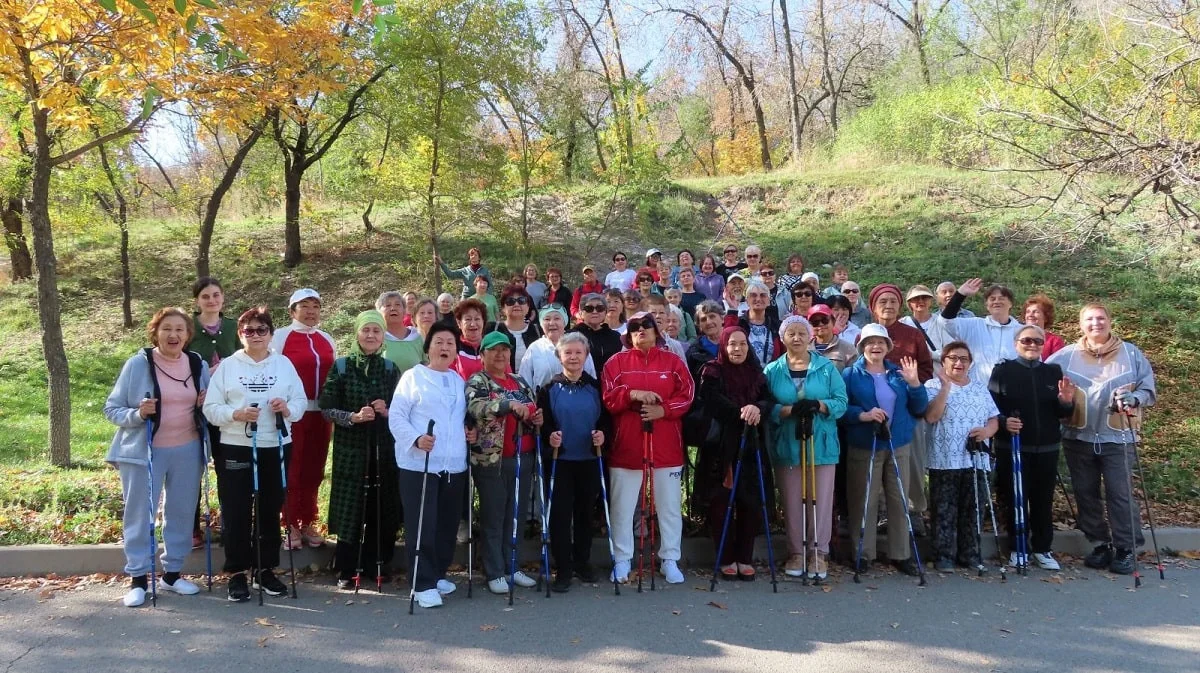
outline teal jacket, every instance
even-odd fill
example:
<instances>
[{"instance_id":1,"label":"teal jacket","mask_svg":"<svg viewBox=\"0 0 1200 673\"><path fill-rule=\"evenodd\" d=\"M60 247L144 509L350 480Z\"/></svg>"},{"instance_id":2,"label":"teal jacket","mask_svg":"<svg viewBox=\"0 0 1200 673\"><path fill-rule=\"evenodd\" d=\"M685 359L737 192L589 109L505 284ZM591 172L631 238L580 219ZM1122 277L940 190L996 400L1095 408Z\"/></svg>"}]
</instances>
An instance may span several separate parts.
<instances>
[{"instance_id":1,"label":"teal jacket","mask_svg":"<svg viewBox=\"0 0 1200 673\"><path fill-rule=\"evenodd\" d=\"M847 395L844 381L831 361L816 353L811 353L810 365L805 379L804 398L819 400L825 404L828 414L817 414L814 419L815 465L833 465L838 463L840 451L836 421L845 413L847 406ZM785 419L780 417L781 407L799 402L796 386L792 380L785 357L781 357L767 365L764 371L770 395L775 403L771 411L768 442L775 467L800 465L800 447L795 435L796 419L790 416Z\"/></svg>"}]
</instances>

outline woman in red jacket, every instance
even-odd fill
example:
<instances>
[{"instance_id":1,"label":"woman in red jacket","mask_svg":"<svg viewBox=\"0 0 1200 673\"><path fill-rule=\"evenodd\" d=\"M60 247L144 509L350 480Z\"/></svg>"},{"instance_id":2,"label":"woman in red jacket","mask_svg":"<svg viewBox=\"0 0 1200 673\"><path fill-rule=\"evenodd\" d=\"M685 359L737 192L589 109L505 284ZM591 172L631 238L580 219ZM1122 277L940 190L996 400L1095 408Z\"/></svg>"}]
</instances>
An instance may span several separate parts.
<instances>
[{"instance_id":1,"label":"woman in red jacket","mask_svg":"<svg viewBox=\"0 0 1200 673\"><path fill-rule=\"evenodd\" d=\"M628 582L634 548L633 519L647 468L651 473L660 537L658 553L662 571L668 583L681 583L685 580L678 567L682 529L681 502L681 477L684 454L680 423L691 404L694 391L693 381L683 361L668 350L653 318L649 313L639 312L628 319L624 351L611 357L603 368L603 403L611 414L615 433L610 460L610 486L612 537L615 552L614 579L619 582Z\"/></svg>"}]
</instances>

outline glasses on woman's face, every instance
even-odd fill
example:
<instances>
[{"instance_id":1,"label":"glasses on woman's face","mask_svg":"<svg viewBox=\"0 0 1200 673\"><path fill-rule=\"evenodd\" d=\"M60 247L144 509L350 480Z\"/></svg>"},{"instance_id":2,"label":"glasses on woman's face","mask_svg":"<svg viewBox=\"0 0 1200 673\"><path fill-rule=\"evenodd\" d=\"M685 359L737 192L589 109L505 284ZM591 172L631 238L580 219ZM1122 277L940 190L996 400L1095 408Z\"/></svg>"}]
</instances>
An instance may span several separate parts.
<instances>
[{"instance_id":1,"label":"glasses on woman's face","mask_svg":"<svg viewBox=\"0 0 1200 673\"><path fill-rule=\"evenodd\" d=\"M861 290L855 289L844 289L842 294L859 294Z\"/></svg>"},{"instance_id":2,"label":"glasses on woman's face","mask_svg":"<svg viewBox=\"0 0 1200 673\"><path fill-rule=\"evenodd\" d=\"M505 299L504 304L507 307L518 305L527 305L527 299L522 296L513 296Z\"/></svg>"},{"instance_id":3,"label":"glasses on woman's face","mask_svg":"<svg viewBox=\"0 0 1200 673\"><path fill-rule=\"evenodd\" d=\"M733 254L737 254L738 250L735 248L728 248L723 251L725 255Z\"/></svg>"},{"instance_id":4,"label":"glasses on woman's face","mask_svg":"<svg viewBox=\"0 0 1200 673\"><path fill-rule=\"evenodd\" d=\"M643 276L636 279L640 283L646 283L653 282L653 278L648 276Z\"/></svg>"},{"instance_id":5,"label":"glasses on woman's face","mask_svg":"<svg viewBox=\"0 0 1200 673\"><path fill-rule=\"evenodd\" d=\"M826 318L814 318L809 321L813 327L820 327L829 325L830 321Z\"/></svg>"},{"instance_id":6,"label":"glasses on woman's face","mask_svg":"<svg viewBox=\"0 0 1200 673\"><path fill-rule=\"evenodd\" d=\"M634 334L646 330L652 330L655 328L652 322L648 320L633 320L627 323L627 332L630 334Z\"/></svg>"},{"instance_id":7,"label":"glasses on woman's face","mask_svg":"<svg viewBox=\"0 0 1200 673\"><path fill-rule=\"evenodd\" d=\"M1021 345L1026 346L1040 346L1044 345L1045 341L1043 338L1035 337L1021 337L1018 341Z\"/></svg>"},{"instance_id":8,"label":"glasses on woman's face","mask_svg":"<svg viewBox=\"0 0 1200 673\"><path fill-rule=\"evenodd\" d=\"M590 304L582 307L582 310L587 313L593 313L604 312L608 309L605 305Z\"/></svg>"},{"instance_id":9,"label":"glasses on woman's face","mask_svg":"<svg viewBox=\"0 0 1200 673\"><path fill-rule=\"evenodd\" d=\"M760 270L760 275L765 278L774 277L776 273L772 270Z\"/></svg>"},{"instance_id":10,"label":"glasses on woman's face","mask_svg":"<svg viewBox=\"0 0 1200 673\"><path fill-rule=\"evenodd\" d=\"M614 262L623 262L627 261L625 257L618 257L613 259Z\"/></svg>"},{"instance_id":11,"label":"glasses on woman's face","mask_svg":"<svg viewBox=\"0 0 1200 673\"><path fill-rule=\"evenodd\" d=\"M800 291L791 294L793 298L809 298L813 297L813 293L810 291Z\"/></svg>"},{"instance_id":12,"label":"glasses on woman's face","mask_svg":"<svg viewBox=\"0 0 1200 673\"><path fill-rule=\"evenodd\" d=\"M971 362L971 356L946 355L944 359L945 360L952 363L962 363L966 364Z\"/></svg>"},{"instance_id":13,"label":"glasses on woman's face","mask_svg":"<svg viewBox=\"0 0 1200 673\"><path fill-rule=\"evenodd\" d=\"M270 329L264 326L257 327L246 327L241 329L241 334L246 337L257 336L265 336L270 333Z\"/></svg>"},{"instance_id":14,"label":"glasses on woman's face","mask_svg":"<svg viewBox=\"0 0 1200 673\"><path fill-rule=\"evenodd\" d=\"M760 255L756 254L747 254L746 257L748 259L756 259L760 257Z\"/></svg>"}]
</instances>

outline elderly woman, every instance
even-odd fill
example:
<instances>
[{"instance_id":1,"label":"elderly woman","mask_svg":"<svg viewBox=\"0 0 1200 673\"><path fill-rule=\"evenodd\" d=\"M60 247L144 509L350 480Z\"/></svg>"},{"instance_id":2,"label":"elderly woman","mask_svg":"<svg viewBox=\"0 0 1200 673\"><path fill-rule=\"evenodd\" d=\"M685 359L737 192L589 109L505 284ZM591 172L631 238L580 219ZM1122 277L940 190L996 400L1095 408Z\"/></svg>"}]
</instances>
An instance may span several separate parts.
<instances>
[{"instance_id":1,"label":"elderly woman","mask_svg":"<svg viewBox=\"0 0 1200 673\"><path fill-rule=\"evenodd\" d=\"M319 402L323 415L334 424L332 468L328 514L329 529L338 539L333 559L339 589L355 589L360 580L355 571L360 570L381 585L389 575L401 513L393 438L387 424L388 405L403 372L385 356L386 320L377 310L358 314L355 323L355 339L349 356L338 360L326 380ZM364 498L364 490L370 484L370 498Z\"/></svg>"},{"instance_id":2,"label":"elderly woman","mask_svg":"<svg viewBox=\"0 0 1200 673\"><path fill-rule=\"evenodd\" d=\"M605 302L606 309L602 322L615 332L622 329L625 321L626 314L624 308L623 293L614 289L609 289L604 292L602 296ZM586 315L579 321L586 322ZM585 309L585 306L581 306L581 310Z\"/></svg>"},{"instance_id":3,"label":"elderly woman","mask_svg":"<svg viewBox=\"0 0 1200 673\"><path fill-rule=\"evenodd\" d=\"M475 276L472 282L474 287L475 293L468 298L481 302L486 308L485 319L488 322L494 322L499 314L499 306L495 297L490 294L491 282L490 276L483 274Z\"/></svg>"},{"instance_id":4,"label":"elderly woman","mask_svg":"<svg viewBox=\"0 0 1200 673\"><path fill-rule=\"evenodd\" d=\"M783 502L790 558L785 565L785 574L800 577L806 569L810 578L825 579L828 571L829 544L832 533L835 472L841 451L836 422L845 413L847 405L846 388L839 369L831 360L810 349L815 329L803 318L790 316L781 323L780 336L787 349L785 355L766 366L765 373L769 393L774 403L770 408L769 445ZM810 438L812 453L801 462L801 440ZM813 488L816 492L807 494L816 507L806 507L801 495ZM811 433L802 438L801 434L806 429Z\"/></svg>"},{"instance_id":5,"label":"elderly woman","mask_svg":"<svg viewBox=\"0 0 1200 673\"><path fill-rule=\"evenodd\" d=\"M1150 363L1138 348L1113 334L1110 311L1102 304L1092 303L1084 306L1079 314L1080 340L1066 347L1047 360L1047 364L1058 364L1079 390L1073 416L1063 424L1063 446L1077 499L1079 527L1095 548L1085 559L1087 567L1108 569L1118 575L1134 572L1136 547L1144 543L1141 532L1140 509L1133 500L1131 466L1135 459L1133 443L1139 439L1143 410L1155 403L1157 397L1155 379Z\"/></svg>"},{"instance_id":6,"label":"elderly woman","mask_svg":"<svg viewBox=\"0 0 1200 673\"><path fill-rule=\"evenodd\" d=\"M512 551L514 503L521 509L518 521L524 521L528 515L534 463L534 438L531 433L542 425L543 415L536 407L534 392L524 379L509 373L511 342L503 335L493 331L485 337L482 345L483 369L467 381L467 411L478 431L478 441L471 446L470 459L473 479L480 499L480 532L483 564L489 590L495 594L508 594L510 579L520 587L533 587L537 582L519 570L508 567Z\"/></svg>"},{"instance_id":7,"label":"elderly woman","mask_svg":"<svg viewBox=\"0 0 1200 673\"><path fill-rule=\"evenodd\" d=\"M785 315L789 313L796 316L803 317L807 316L808 312L814 305L814 301L818 294L807 284L798 282L787 292L788 300L785 304L788 311L780 315ZM822 305L818 303L815 305Z\"/></svg>"},{"instance_id":8,"label":"elderly woman","mask_svg":"<svg viewBox=\"0 0 1200 673\"><path fill-rule=\"evenodd\" d=\"M466 430L466 397L464 381L450 368L457 358L455 333L451 327L436 323L430 330L425 342L427 364L417 365L402 376L388 407L388 425L395 442L394 453L399 473L398 483L404 514L406 561L412 584L413 598L421 608L442 606L442 595L452 593L457 587L445 577L454 555L457 530L465 500L467 480L467 442L473 439L474 430ZM418 530L423 538L418 546ZM421 557L417 563L417 547Z\"/></svg>"},{"instance_id":9,"label":"elderly woman","mask_svg":"<svg viewBox=\"0 0 1200 673\"><path fill-rule=\"evenodd\" d=\"M309 407L308 387L289 359L271 348L274 325L266 306L245 311L237 320L243 348L224 360L213 376L202 409L208 422L219 427L222 468L216 470L222 522L222 542L225 553L224 572L231 574L227 592L230 601L249 601L250 593L245 572L252 569L252 584L272 596L285 594L286 586L272 573L280 559L280 528L274 521L283 504L283 470L288 468L301 421ZM277 432L277 419L283 419L285 432ZM282 464L278 436L283 435ZM252 497L257 476L257 497ZM292 484L290 468L288 474L289 491ZM253 526L255 518L265 525ZM257 527L256 540L252 532ZM261 558L261 568L255 568Z\"/></svg>"},{"instance_id":10,"label":"elderly woman","mask_svg":"<svg viewBox=\"0 0 1200 673\"><path fill-rule=\"evenodd\" d=\"M539 313L539 321L544 335L529 346L520 362L518 370L522 379L528 383L535 391L539 391L549 383L556 376L562 372L561 358L557 345L566 332L566 309L559 307L545 307ZM596 371L591 356L585 354L583 365L585 371L594 378ZM585 303L584 310L591 304Z\"/></svg>"},{"instance_id":11,"label":"elderly woman","mask_svg":"<svg viewBox=\"0 0 1200 673\"><path fill-rule=\"evenodd\" d=\"M1054 531L1052 506L1055 486L1057 482L1061 435L1060 422L1070 417L1074 410L1075 386L1057 364L1044 364L1045 330L1035 325L1026 325L1016 335L1017 358L1000 363L994 368L988 386L1000 414L1000 428L997 438L996 490L1009 537L1009 549L1016 550L1016 535L1013 523L1014 509L1012 505L1013 469L1012 441L1014 436L1019 437L1023 490L1027 513L1025 517L1033 559L1042 569L1057 570L1061 568L1051 552Z\"/></svg>"},{"instance_id":12,"label":"elderly woman","mask_svg":"<svg viewBox=\"0 0 1200 673\"><path fill-rule=\"evenodd\" d=\"M620 293L614 290L609 290L604 295L593 293L583 296L573 331L583 334L589 340L589 354L595 365L595 371L600 372L609 358L623 349L621 336L611 325L609 318L615 315L621 318L618 326L623 327L623 314L621 314Z\"/></svg>"},{"instance_id":13,"label":"elderly woman","mask_svg":"<svg viewBox=\"0 0 1200 673\"><path fill-rule=\"evenodd\" d=\"M436 305L439 317L439 321L453 329L456 325L453 314L455 303L453 295L443 292L436 299Z\"/></svg>"},{"instance_id":14,"label":"elderly woman","mask_svg":"<svg viewBox=\"0 0 1200 673\"><path fill-rule=\"evenodd\" d=\"M512 342L510 369L515 372L528 348L543 335L536 321L530 321L533 311L533 301L525 289L511 284L503 290L501 297L501 321L485 327L486 332L496 331L504 334Z\"/></svg>"},{"instance_id":15,"label":"elderly woman","mask_svg":"<svg viewBox=\"0 0 1200 673\"><path fill-rule=\"evenodd\" d=\"M557 303L565 308L571 305L573 294L571 289L562 283L562 271L557 267L550 267L547 271L547 286L544 297L538 305L539 309L548 305Z\"/></svg>"},{"instance_id":16,"label":"elderly woman","mask_svg":"<svg viewBox=\"0 0 1200 673\"><path fill-rule=\"evenodd\" d=\"M433 299L427 298L419 299L413 311L414 320L412 326L416 328L422 342L422 350L424 340L433 324L439 320L439 316L436 303ZM422 360L425 355L422 351Z\"/></svg>"},{"instance_id":17,"label":"elderly woman","mask_svg":"<svg viewBox=\"0 0 1200 673\"><path fill-rule=\"evenodd\" d=\"M318 515L317 496L324 474L333 426L321 415L317 401L331 365L337 356L332 336L318 328L321 318L322 299L314 289L304 288L294 292L289 301L290 325L274 332L270 345L271 350L288 358L303 383L309 401L306 413L296 422L291 460L287 477L288 485L284 515L288 529L287 547L296 550L305 544L315 548L324 545L324 538L317 529Z\"/></svg>"},{"instance_id":18,"label":"elderly woman","mask_svg":"<svg viewBox=\"0 0 1200 673\"><path fill-rule=\"evenodd\" d=\"M762 368L750 353L746 333L739 327L727 327L722 331L716 358L702 367L697 399L713 427L699 446L695 496L705 509L713 542L722 555L718 562L722 579L751 581L756 577L752 558L755 538L761 529L763 505L758 482L761 476L767 493L774 493L769 471L759 475L758 465L770 465L769 459L755 460L753 452L766 449L761 425L770 407L767 384ZM722 551L719 547L731 489L735 490L735 500L729 523L728 543ZM747 455L743 455L738 484L733 483L735 468L747 431L753 435L745 440Z\"/></svg>"},{"instance_id":19,"label":"elderly woman","mask_svg":"<svg viewBox=\"0 0 1200 673\"><path fill-rule=\"evenodd\" d=\"M752 352L761 365L765 365L781 355L784 349L777 336L780 321L775 306L770 303L770 290L760 281L750 281L747 286L746 301L748 309L740 318L733 310L727 311L725 319L725 326L740 326L748 334Z\"/></svg>"},{"instance_id":20,"label":"elderly woman","mask_svg":"<svg viewBox=\"0 0 1200 673\"><path fill-rule=\"evenodd\" d=\"M1046 359L1066 346L1063 338L1049 331L1054 324L1055 312L1055 305L1052 299L1043 293L1036 293L1028 298L1023 305L1022 312L1024 324L1036 326L1045 331L1045 344L1042 350L1042 360Z\"/></svg>"},{"instance_id":21,"label":"elderly woman","mask_svg":"<svg viewBox=\"0 0 1200 673\"><path fill-rule=\"evenodd\" d=\"M453 311L458 335L458 357L451 367L466 381L483 367L480 352L480 348L484 335L486 308L482 303L474 299L460 301Z\"/></svg>"},{"instance_id":22,"label":"elderly woman","mask_svg":"<svg viewBox=\"0 0 1200 673\"><path fill-rule=\"evenodd\" d=\"M423 334L413 323L412 316L407 311L405 295L395 291L381 293L375 304L376 311L381 314L386 322L386 328L384 334L384 356L394 364L401 374L422 361L423 355ZM418 304L414 302L414 312Z\"/></svg>"},{"instance_id":23,"label":"elderly woman","mask_svg":"<svg viewBox=\"0 0 1200 673\"><path fill-rule=\"evenodd\" d=\"M622 293L622 304L626 317L645 310L644 297L638 290L630 290ZM621 334L625 334L623 325L615 329Z\"/></svg>"},{"instance_id":24,"label":"elderly woman","mask_svg":"<svg viewBox=\"0 0 1200 673\"><path fill-rule=\"evenodd\" d=\"M733 243L729 243L724 246L722 260L716 268L716 273L727 279L733 274L735 274L746 267L746 263L739 260L739 253L737 245Z\"/></svg>"},{"instance_id":25,"label":"elderly woman","mask_svg":"<svg viewBox=\"0 0 1200 673\"><path fill-rule=\"evenodd\" d=\"M932 310L934 299L933 293L924 285L913 285L906 294L906 301L910 315L902 317L899 321L920 331L926 343L937 366L941 365L941 351L944 345L954 340L947 332L944 321L938 321Z\"/></svg>"},{"instance_id":26,"label":"elderly woman","mask_svg":"<svg viewBox=\"0 0 1200 673\"><path fill-rule=\"evenodd\" d=\"M539 272L538 267L534 264L530 263L525 266L522 273L525 283L525 289L532 301L530 308L531 310L541 305L546 295L547 285L538 279Z\"/></svg>"},{"instance_id":27,"label":"elderly woman","mask_svg":"<svg viewBox=\"0 0 1200 673\"><path fill-rule=\"evenodd\" d=\"M780 276L778 283L785 293L790 293L793 287L800 283L805 271L805 261L801 255L797 253L793 253L787 258L786 263L785 273Z\"/></svg>"},{"instance_id":28,"label":"elderly woman","mask_svg":"<svg viewBox=\"0 0 1200 673\"><path fill-rule=\"evenodd\" d=\"M832 362L839 374L848 366L857 359L858 353L854 347L836 336L834 332L834 320L833 313L827 305L817 305L810 308L807 315L807 320L812 329L812 340L809 348Z\"/></svg>"},{"instance_id":29,"label":"elderly woman","mask_svg":"<svg viewBox=\"0 0 1200 673\"><path fill-rule=\"evenodd\" d=\"M581 334L571 333L556 341L556 349L561 371L537 392L537 405L545 417L541 430L544 446L548 446L556 464L554 489L551 495L549 528L552 553L557 571L551 589L556 592L568 592L574 575L587 585L599 579L591 565L593 511L601 488L601 474L597 460L604 442L607 418L602 401L599 381L586 369L590 362L588 339Z\"/></svg>"},{"instance_id":30,"label":"elderly woman","mask_svg":"<svg viewBox=\"0 0 1200 673\"><path fill-rule=\"evenodd\" d=\"M939 375L923 384L930 399L924 416L930 425L927 464L933 525L933 543L936 551L935 570L950 573L957 565L983 571L977 524L980 514L979 497L991 498L977 470L990 471L990 458L983 447L999 429L999 413L985 384L969 377L972 355L966 343L956 341L945 344L941 352L941 369Z\"/></svg>"},{"instance_id":31,"label":"elderly woman","mask_svg":"<svg viewBox=\"0 0 1200 673\"><path fill-rule=\"evenodd\" d=\"M966 298L977 294L982 286L982 279L974 278L963 283L945 308L938 316L937 321L952 338L966 342L971 349L975 359L971 374L978 380L988 382L993 367L1001 361L1017 357L1014 346L1016 335L1024 325L1010 315L1014 300L1013 292L1005 285L993 284L983 292L988 315L982 318L970 318L958 317L958 311Z\"/></svg>"},{"instance_id":32,"label":"elderly woman","mask_svg":"<svg viewBox=\"0 0 1200 673\"><path fill-rule=\"evenodd\" d=\"M928 404L928 396L919 379L917 360L906 356L899 365L886 360L894 345L886 327L870 323L863 331L858 346L859 360L842 372L849 400L844 420L847 426L848 458L847 487L851 521L850 529L852 545L863 544L859 571L865 570L876 557L876 529L873 519L857 529L854 524L877 512L880 492L886 494L888 557L900 571L915 577L922 572L912 558L907 520L906 492L909 485L897 479L897 471L906 479L906 468L917 418L924 414ZM869 470L874 475L867 492ZM880 439L881 433L891 439ZM891 464L894 459L899 471Z\"/></svg>"},{"instance_id":33,"label":"elderly woman","mask_svg":"<svg viewBox=\"0 0 1200 673\"><path fill-rule=\"evenodd\" d=\"M665 349L657 324L649 313L641 312L629 317L625 339L627 349L609 359L603 370L603 401L613 420L615 435L611 450L611 505L612 535L615 552L614 581L628 582L633 554L633 521L635 509L644 484L649 476L659 525L661 570L669 583L680 583L685 580L677 565L681 555L682 518L681 476L684 457L681 439L681 420L693 402L694 384L682 360ZM649 460L651 475L645 474Z\"/></svg>"},{"instance_id":34,"label":"elderly woman","mask_svg":"<svg viewBox=\"0 0 1200 673\"><path fill-rule=\"evenodd\" d=\"M843 283L840 294L846 298L851 304L850 322L860 329L876 319L873 315L873 307L869 306L865 300L861 288L857 282L847 280Z\"/></svg>"},{"instance_id":35,"label":"elderly woman","mask_svg":"<svg viewBox=\"0 0 1200 673\"><path fill-rule=\"evenodd\" d=\"M209 376L208 364L198 355L183 350L193 336L193 320L181 309L168 307L158 310L148 324L146 332L153 347L142 349L127 360L104 406L105 417L118 427L105 460L119 471L124 502L123 525L123 548L126 558L125 571L131 578L131 588L122 601L127 608L143 605L149 585L147 574L153 567L155 546L152 539L160 496L165 489L161 588L183 595L198 594L199 587L179 575L190 548L193 521L203 472L208 466L201 435L209 430L198 410L204 402Z\"/></svg>"},{"instance_id":36,"label":"elderly woman","mask_svg":"<svg viewBox=\"0 0 1200 673\"><path fill-rule=\"evenodd\" d=\"M702 259L699 267L699 271L695 276L695 287L708 300L720 302L723 294L725 283L725 276L718 272L715 258L710 254L706 254Z\"/></svg>"},{"instance_id":37,"label":"elderly woman","mask_svg":"<svg viewBox=\"0 0 1200 673\"><path fill-rule=\"evenodd\" d=\"M714 359L718 351L720 338L723 330L724 310L716 301L707 300L699 305L696 310L696 319L699 335L695 341L690 345L686 353L686 360L695 384L699 386L701 367L706 363Z\"/></svg>"},{"instance_id":38,"label":"elderly woman","mask_svg":"<svg viewBox=\"0 0 1200 673\"><path fill-rule=\"evenodd\" d=\"M833 317L833 330L839 339L853 348L856 344L862 329L851 321L853 307L847 296L836 294L826 299L826 304L829 308Z\"/></svg>"},{"instance_id":39,"label":"elderly woman","mask_svg":"<svg viewBox=\"0 0 1200 673\"><path fill-rule=\"evenodd\" d=\"M655 277L652 269L648 267L644 267L637 272L634 284L631 289L637 291L640 296L644 298L654 294L661 293L655 281Z\"/></svg>"},{"instance_id":40,"label":"elderly woman","mask_svg":"<svg viewBox=\"0 0 1200 673\"><path fill-rule=\"evenodd\" d=\"M478 275L490 276L490 271L482 264L480 248L474 246L468 250L468 265L458 269L451 269L438 255L434 255L434 263L439 266L445 277L452 280L458 279L463 281L461 299L467 299L475 290L474 280Z\"/></svg>"}]
</instances>

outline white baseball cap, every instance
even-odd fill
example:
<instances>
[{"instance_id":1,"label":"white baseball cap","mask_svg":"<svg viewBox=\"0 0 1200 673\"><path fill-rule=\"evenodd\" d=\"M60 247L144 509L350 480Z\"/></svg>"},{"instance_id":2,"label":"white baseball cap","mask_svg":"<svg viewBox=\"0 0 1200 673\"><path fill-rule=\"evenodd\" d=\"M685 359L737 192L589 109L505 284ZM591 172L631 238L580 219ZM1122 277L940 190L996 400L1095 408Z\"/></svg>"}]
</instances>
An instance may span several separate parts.
<instances>
[{"instance_id":1,"label":"white baseball cap","mask_svg":"<svg viewBox=\"0 0 1200 673\"><path fill-rule=\"evenodd\" d=\"M655 255L662 255L661 251L656 248L651 248L645 252L645 257L647 259Z\"/></svg>"},{"instance_id":2,"label":"white baseball cap","mask_svg":"<svg viewBox=\"0 0 1200 673\"><path fill-rule=\"evenodd\" d=\"M311 288L301 288L292 293L288 303L289 309L305 299L315 299L319 302L321 301L321 297L317 291Z\"/></svg>"}]
</instances>

